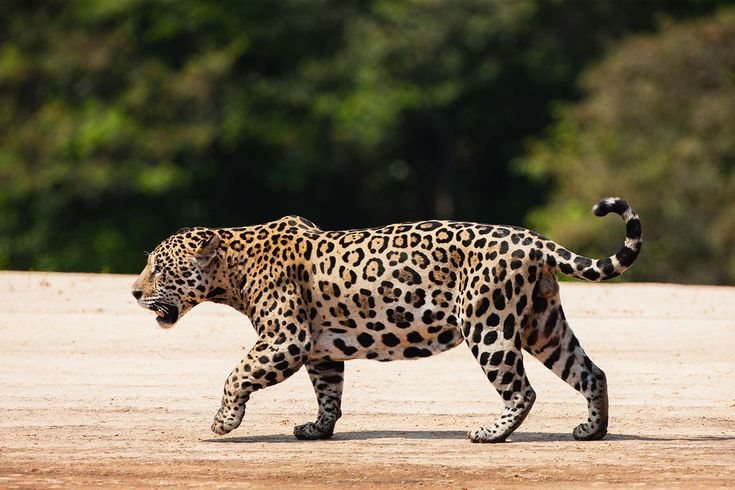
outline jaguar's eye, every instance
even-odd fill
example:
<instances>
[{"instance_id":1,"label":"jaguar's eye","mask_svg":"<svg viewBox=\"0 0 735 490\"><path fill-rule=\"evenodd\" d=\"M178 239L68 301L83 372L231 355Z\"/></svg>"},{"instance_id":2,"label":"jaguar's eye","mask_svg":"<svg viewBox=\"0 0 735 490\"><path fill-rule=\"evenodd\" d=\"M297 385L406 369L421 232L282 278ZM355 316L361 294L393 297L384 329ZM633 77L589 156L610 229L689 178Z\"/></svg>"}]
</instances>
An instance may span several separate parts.
<instances>
[{"instance_id":1,"label":"jaguar's eye","mask_svg":"<svg viewBox=\"0 0 735 490\"><path fill-rule=\"evenodd\" d=\"M154 276L156 276L160 274L161 273L161 269L159 266L155 265L152 267L151 274Z\"/></svg>"}]
</instances>

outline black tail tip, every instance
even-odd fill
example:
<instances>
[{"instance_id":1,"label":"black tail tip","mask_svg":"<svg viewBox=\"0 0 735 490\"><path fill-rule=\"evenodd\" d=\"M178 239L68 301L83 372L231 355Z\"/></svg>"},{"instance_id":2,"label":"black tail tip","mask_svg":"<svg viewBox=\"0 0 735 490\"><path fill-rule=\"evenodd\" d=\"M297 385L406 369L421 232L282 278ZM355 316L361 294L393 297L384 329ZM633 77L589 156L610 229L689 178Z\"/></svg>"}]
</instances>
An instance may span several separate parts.
<instances>
[{"instance_id":1,"label":"black tail tip","mask_svg":"<svg viewBox=\"0 0 735 490\"><path fill-rule=\"evenodd\" d=\"M617 197L609 197L600 200L593 208L592 211L595 216L601 217L605 216L611 212L621 215L630 208L629 204L621 198Z\"/></svg>"}]
</instances>

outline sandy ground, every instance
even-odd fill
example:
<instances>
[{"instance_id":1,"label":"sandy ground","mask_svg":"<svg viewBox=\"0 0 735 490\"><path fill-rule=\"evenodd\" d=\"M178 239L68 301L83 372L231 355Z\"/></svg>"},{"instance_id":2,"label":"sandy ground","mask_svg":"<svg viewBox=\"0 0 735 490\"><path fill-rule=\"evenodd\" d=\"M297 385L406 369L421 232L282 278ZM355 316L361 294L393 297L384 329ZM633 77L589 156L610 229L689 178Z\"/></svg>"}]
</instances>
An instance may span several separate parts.
<instances>
[{"instance_id":1,"label":"sandy ground","mask_svg":"<svg viewBox=\"0 0 735 490\"><path fill-rule=\"evenodd\" d=\"M465 439L466 430L493 421L502 404L464 344L435 358L391 363L347 362L343 417L332 441L296 441L291 435L292 425L314 419L316 404L306 372L300 372L284 383L254 395L241 428L222 438L209 432L210 421L217 409L224 379L255 338L246 318L223 306L201 304L170 331L157 328L153 314L136 307L129 293L132 276L24 273L0 273L0 487L67 487L78 484L88 487L212 486L347 487L449 486L455 488L513 488L540 484L550 488L645 485L651 487L735 486L735 288L691 287L649 284L613 285L562 284L562 293L569 321L592 359L606 371L610 387L610 435L601 442L576 442L571 436L572 428L586 417L584 399L534 360L527 360L527 371L538 396L534 410L507 444L475 445Z\"/></svg>"}]
</instances>

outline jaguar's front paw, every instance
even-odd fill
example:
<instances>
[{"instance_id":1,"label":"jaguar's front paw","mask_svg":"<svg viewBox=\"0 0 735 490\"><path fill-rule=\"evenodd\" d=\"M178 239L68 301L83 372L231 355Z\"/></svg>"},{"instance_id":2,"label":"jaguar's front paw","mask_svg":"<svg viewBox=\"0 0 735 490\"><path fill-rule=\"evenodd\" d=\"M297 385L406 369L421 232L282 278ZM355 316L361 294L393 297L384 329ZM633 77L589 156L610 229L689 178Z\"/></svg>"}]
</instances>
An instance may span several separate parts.
<instances>
[{"instance_id":1,"label":"jaguar's front paw","mask_svg":"<svg viewBox=\"0 0 735 490\"><path fill-rule=\"evenodd\" d=\"M306 440L310 440L327 439L332 437L335 423L319 424L321 423L308 422L294 427L294 435L297 439Z\"/></svg>"},{"instance_id":2,"label":"jaguar's front paw","mask_svg":"<svg viewBox=\"0 0 735 490\"><path fill-rule=\"evenodd\" d=\"M222 406L216 414L213 422L211 426L211 430L218 435L224 435L230 432L239 426L244 415L244 410L240 411L234 411Z\"/></svg>"},{"instance_id":3,"label":"jaguar's front paw","mask_svg":"<svg viewBox=\"0 0 735 490\"><path fill-rule=\"evenodd\" d=\"M504 442L508 434L504 434L495 427L491 427L489 428L481 427L479 428L468 432L467 436L470 441L476 443L497 443Z\"/></svg>"},{"instance_id":4,"label":"jaguar's front paw","mask_svg":"<svg viewBox=\"0 0 735 490\"><path fill-rule=\"evenodd\" d=\"M607 434L607 425L598 424L596 425L589 423L582 423L575 428L573 432L573 436L575 440L585 441L598 440L604 438Z\"/></svg>"}]
</instances>

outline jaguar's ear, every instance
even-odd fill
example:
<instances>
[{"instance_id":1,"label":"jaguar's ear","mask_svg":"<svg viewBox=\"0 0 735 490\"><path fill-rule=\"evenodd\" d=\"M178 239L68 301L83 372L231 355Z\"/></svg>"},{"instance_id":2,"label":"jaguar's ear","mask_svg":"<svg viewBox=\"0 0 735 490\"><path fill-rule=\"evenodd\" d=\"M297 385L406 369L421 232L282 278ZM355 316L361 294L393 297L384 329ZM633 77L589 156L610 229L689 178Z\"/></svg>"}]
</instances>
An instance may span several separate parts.
<instances>
[{"instance_id":1,"label":"jaguar's ear","mask_svg":"<svg viewBox=\"0 0 735 490\"><path fill-rule=\"evenodd\" d=\"M217 253L221 241L219 236L217 233L213 233L211 237L201 243L198 249L194 254L196 263L201 267L208 265Z\"/></svg>"}]
</instances>

